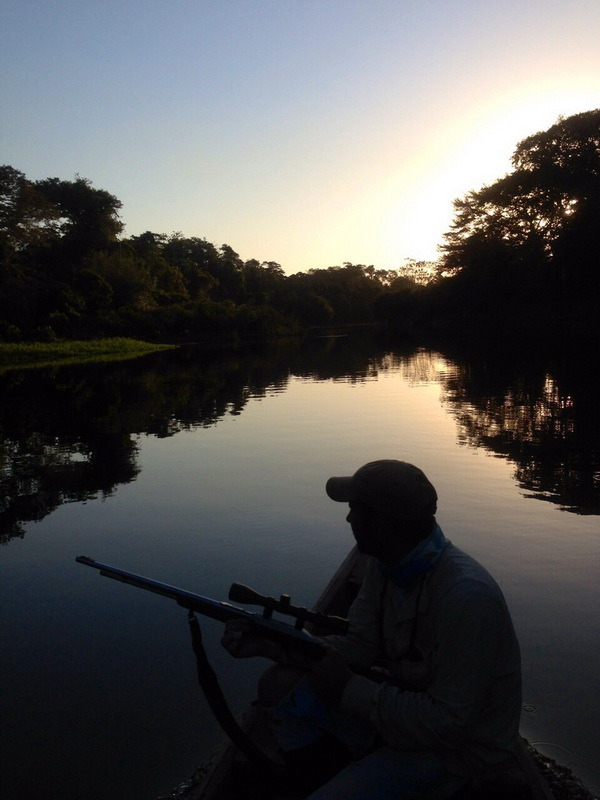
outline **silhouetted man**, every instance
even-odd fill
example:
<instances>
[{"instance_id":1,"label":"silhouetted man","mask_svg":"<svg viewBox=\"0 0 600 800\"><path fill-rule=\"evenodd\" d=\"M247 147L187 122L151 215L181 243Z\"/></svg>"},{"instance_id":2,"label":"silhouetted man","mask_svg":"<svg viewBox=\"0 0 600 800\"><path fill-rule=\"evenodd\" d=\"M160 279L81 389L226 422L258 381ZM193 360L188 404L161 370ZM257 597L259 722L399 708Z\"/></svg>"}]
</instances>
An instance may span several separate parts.
<instances>
[{"instance_id":1,"label":"silhouetted man","mask_svg":"<svg viewBox=\"0 0 600 800\"><path fill-rule=\"evenodd\" d=\"M479 563L449 542L436 522L437 492L420 469L403 461L385 460L367 463L351 476L330 478L325 488L332 500L349 503L348 519L359 551L369 557L365 578L349 614L348 635L324 637L328 652L322 660L303 665L306 677L272 711L273 726L285 760L301 779L313 773L314 782L327 781L311 795L312 800L371 800L415 797L448 798L470 780L491 779L511 761L517 746L521 701L520 652L511 619L499 586ZM283 665L298 661L275 644L256 639L234 624L227 628L222 642L233 656L264 655ZM271 669L270 682L276 681L278 669ZM364 674L376 665L378 674Z\"/></svg>"}]
</instances>

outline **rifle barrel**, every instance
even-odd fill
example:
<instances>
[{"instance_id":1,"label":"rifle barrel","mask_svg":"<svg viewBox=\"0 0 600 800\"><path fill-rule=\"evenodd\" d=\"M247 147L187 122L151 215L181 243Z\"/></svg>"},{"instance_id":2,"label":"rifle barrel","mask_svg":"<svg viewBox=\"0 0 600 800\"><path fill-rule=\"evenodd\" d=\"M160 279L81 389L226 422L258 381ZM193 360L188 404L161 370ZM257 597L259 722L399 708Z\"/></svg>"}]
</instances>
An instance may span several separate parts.
<instances>
[{"instance_id":1,"label":"rifle barrel","mask_svg":"<svg viewBox=\"0 0 600 800\"><path fill-rule=\"evenodd\" d=\"M105 564L85 556L77 556L76 562L98 569L102 575L175 600L180 606L222 622L237 619L246 620L256 628L257 634L273 641L291 650L297 651L310 658L317 659L323 656L324 647L318 640L305 631L296 629L292 626L279 620L267 619L258 614L225 602L219 601Z\"/></svg>"}]
</instances>

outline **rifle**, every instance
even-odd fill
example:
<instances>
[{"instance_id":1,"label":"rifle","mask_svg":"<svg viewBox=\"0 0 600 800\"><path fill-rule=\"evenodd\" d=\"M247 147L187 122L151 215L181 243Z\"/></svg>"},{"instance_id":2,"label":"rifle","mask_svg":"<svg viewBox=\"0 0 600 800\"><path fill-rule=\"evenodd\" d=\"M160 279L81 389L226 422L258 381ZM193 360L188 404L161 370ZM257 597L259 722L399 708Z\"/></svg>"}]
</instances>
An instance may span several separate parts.
<instances>
[{"instance_id":1,"label":"rifle","mask_svg":"<svg viewBox=\"0 0 600 800\"><path fill-rule=\"evenodd\" d=\"M79 556L75 560L79 563L98 569L101 575L171 598L184 608L222 622L233 620L246 620L257 636L273 641L287 649L297 652L311 659L319 659L324 653L323 645L314 637L303 629L304 624L309 623L325 627L334 632L345 633L347 629L347 620L292 605L289 595L281 595L280 599L261 595L249 587L236 583L232 584L228 598L237 602L263 606L263 613L259 614L231 604L209 598L101 563L85 556ZM296 621L294 626L272 618L274 612L294 617Z\"/></svg>"},{"instance_id":2,"label":"rifle","mask_svg":"<svg viewBox=\"0 0 600 800\"><path fill-rule=\"evenodd\" d=\"M216 676L209 663L203 646L201 633L195 612L223 622L231 620L247 620L257 635L277 643L292 652L298 653L310 659L317 660L325 654L325 648L321 642L303 629L305 623L315 624L336 632L345 633L347 629L347 620L292 605L289 595L281 595L279 600L259 594L249 587L233 583L229 593L230 600L263 606L262 615L228 603L215 600L163 583L107 565L85 556L80 556L75 559L78 563L98 569L101 575L168 597L187 609L193 647L196 657L199 682L213 712L226 733L239 749L262 767L278 775L282 766L274 762L247 737L234 718L225 700ZM274 612L294 617L296 621L294 626L271 618Z\"/></svg>"}]
</instances>

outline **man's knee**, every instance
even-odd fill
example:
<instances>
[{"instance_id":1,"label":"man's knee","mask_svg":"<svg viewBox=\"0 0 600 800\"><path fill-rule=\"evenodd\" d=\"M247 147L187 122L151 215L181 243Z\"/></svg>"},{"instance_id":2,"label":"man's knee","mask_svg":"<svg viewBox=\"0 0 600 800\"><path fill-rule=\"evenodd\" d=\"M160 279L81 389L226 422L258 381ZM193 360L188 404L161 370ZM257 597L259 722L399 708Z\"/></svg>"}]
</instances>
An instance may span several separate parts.
<instances>
[{"instance_id":1,"label":"man's knee","mask_svg":"<svg viewBox=\"0 0 600 800\"><path fill-rule=\"evenodd\" d=\"M304 678L305 672L299 668L291 665L284 665L276 663L269 667L260 678L258 684L257 689L259 702L265 707L270 708L276 706L282 702Z\"/></svg>"}]
</instances>

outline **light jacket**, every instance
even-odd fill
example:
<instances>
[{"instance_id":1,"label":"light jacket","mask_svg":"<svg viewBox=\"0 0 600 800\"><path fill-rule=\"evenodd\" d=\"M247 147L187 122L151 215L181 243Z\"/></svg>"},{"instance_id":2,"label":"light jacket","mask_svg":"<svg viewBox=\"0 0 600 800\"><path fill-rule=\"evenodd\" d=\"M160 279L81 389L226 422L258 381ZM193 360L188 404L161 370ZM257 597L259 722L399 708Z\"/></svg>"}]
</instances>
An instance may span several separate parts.
<instances>
[{"instance_id":1,"label":"light jacket","mask_svg":"<svg viewBox=\"0 0 600 800\"><path fill-rule=\"evenodd\" d=\"M382 662L401 687L387 681L380 683L356 674L345 687L340 711L371 724L387 744L406 750L423 750L441 753L447 770L462 775L485 775L510 757L516 749L521 705L520 651L509 612L500 589L492 577L477 561L448 542L433 569L420 578L407 594L382 575L374 559L370 559L363 585L349 613L349 633L344 637L327 637L351 665L363 669Z\"/></svg>"}]
</instances>

